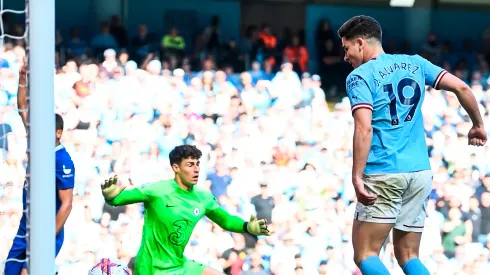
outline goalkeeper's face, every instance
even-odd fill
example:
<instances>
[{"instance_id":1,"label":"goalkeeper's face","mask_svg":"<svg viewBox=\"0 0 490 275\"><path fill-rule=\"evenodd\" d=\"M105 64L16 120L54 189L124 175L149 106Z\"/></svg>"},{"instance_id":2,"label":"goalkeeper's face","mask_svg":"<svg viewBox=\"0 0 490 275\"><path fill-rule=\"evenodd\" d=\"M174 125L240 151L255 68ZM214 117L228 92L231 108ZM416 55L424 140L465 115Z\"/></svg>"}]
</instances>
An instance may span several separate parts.
<instances>
[{"instance_id":1,"label":"goalkeeper's face","mask_svg":"<svg viewBox=\"0 0 490 275\"><path fill-rule=\"evenodd\" d=\"M181 182L188 186L191 186L197 184L200 168L200 161L197 159L192 158L188 158L182 160L179 165L174 164L173 167L174 171L177 175L180 178Z\"/></svg>"}]
</instances>

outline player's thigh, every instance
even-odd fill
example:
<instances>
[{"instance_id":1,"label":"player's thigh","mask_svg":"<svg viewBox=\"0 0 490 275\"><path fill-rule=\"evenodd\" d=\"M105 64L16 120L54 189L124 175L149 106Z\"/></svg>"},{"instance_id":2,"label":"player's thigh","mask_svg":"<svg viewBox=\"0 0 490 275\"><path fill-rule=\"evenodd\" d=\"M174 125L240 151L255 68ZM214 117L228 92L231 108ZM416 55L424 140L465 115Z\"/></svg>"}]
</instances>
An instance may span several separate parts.
<instances>
[{"instance_id":1,"label":"player's thigh","mask_svg":"<svg viewBox=\"0 0 490 275\"><path fill-rule=\"evenodd\" d=\"M187 275L222 275L224 274L220 272L201 263L191 260L187 260L184 266L184 274Z\"/></svg>"},{"instance_id":2,"label":"player's thigh","mask_svg":"<svg viewBox=\"0 0 490 275\"><path fill-rule=\"evenodd\" d=\"M364 188L370 193L376 194L377 198L373 205L366 206L358 202L356 208L355 219L363 222L380 223L395 223L401 210L402 204L402 197L407 187L407 180L404 174L386 174L382 175L363 175Z\"/></svg>"},{"instance_id":3,"label":"player's thigh","mask_svg":"<svg viewBox=\"0 0 490 275\"><path fill-rule=\"evenodd\" d=\"M432 172L429 170L410 173L407 173L408 185L406 192L403 194L402 203L400 214L394 227L399 230L407 232L422 232L424 227L425 219L427 215L427 210L426 210L428 201L432 188Z\"/></svg>"},{"instance_id":4,"label":"player's thigh","mask_svg":"<svg viewBox=\"0 0 490 275\"><path fill-rule=\"evenodd\" d=\"M352 234L352 240L354 251L354 262L359 266L362 261L370 256L374 256L378 255L388 235L392 228L393 224L391 223L377 223L354 220Z\"/></svg>"},{"instance_id":5,"label":"player's thigh","mask_svg":"<svg viewBox=\"0 0 490 275\"><path fill-rule=\"evenodd\" d=\"M427 204L432 188L432 173L429 169L425 171L414 172L408 174L409 182L408 188L403 196L402 208L400 212L400 215L394 227L393 238L394 252L400 266L403 266L408 260L419 256L420 243L427 213Z\"/></svg>"}]
</instances>

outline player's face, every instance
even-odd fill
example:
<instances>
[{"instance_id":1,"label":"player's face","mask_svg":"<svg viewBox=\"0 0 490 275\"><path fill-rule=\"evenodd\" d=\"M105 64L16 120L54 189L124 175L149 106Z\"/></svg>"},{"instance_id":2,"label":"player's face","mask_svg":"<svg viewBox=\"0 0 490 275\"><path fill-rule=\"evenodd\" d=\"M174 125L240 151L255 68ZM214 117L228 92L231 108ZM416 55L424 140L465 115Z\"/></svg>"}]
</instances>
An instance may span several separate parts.
<instances>
[{"instance_id":1,"label":"player's face","mask_svg":"<svg viewBox=\"0 0 490 275\"><path fill-rule=\"evenodd\" d=\"M63 131L59 129L57 130L56 131L56 143L58 143L61 138Z\"/></svg>"},{"instance_id":2,"label":"player's face","mask_svg":"<svg viewBox=\"0 0 490 275\"><path fill-rule=\"evenodd\" d=\"M181 161L180 165L175 165L174 170L178 175L181 179L183 183L193 185L197 184L200 168L200 162L198 159L188 158Z\"/></svg>"},{"instance_id":3,"label":"player's face","mask_svg":"<svg viewBox=\"0 0 490 275\"><path fill-rule=\"evenodd\" d=\"M363 64L363 50L364 42L362 39L358 38L350 40L346 40L345 38L342 38L342 42L344 51L344 61L349 63L355 68L356 68Z\"/></svg>"}]
</instances>

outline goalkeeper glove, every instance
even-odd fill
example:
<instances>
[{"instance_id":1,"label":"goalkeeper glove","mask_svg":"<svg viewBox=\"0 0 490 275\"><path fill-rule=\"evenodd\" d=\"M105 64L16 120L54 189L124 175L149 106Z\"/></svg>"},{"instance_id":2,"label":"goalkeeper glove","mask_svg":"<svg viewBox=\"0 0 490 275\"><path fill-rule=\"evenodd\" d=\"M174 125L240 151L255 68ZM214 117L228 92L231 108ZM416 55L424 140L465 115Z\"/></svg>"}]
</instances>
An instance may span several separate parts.
<instances>
[{"instance_id":1,"label":"goalkeeper glove","mask_svg":"<svg viewBox=\"0 0 490 275\"><path fill-rule=\"evenodd\" d=\"M257 220L255 216L251 215L250 220L250 221L245 223L246 231L247 232L253 235L260 236L258 235L263 235L270 236L270 233L267 227L267 224L265 219Z\"/></svg>"},{"instance_id":2,"label":"goalkeeper glove","mask_svg":"<svg viewBox=\"0 0 490 275\"><path fill-rule=\"evenodd\" d=\"M117 184L118 180L117 176L114 176L105 181L101 186L103 197L104 195L105 200L109 201L112 200L120 194L126 187L127 186L120 186Z\"/></svg>"}]
</instances>

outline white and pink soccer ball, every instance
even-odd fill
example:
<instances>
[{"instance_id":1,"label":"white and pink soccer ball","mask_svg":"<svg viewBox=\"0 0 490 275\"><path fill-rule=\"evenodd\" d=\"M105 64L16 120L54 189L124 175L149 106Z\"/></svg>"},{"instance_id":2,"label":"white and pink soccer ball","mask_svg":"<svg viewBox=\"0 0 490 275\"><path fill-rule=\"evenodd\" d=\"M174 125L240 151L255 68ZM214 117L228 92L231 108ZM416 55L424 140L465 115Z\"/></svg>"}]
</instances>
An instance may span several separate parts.
<instances>
[{"instance_id":1,"label":"white and pink soccer ball","mask_svg":"<svg viewBox=\"0 0 490 275\"><path fill-rule=\"evenodd\" d=\"M96 263L94 265L90 270L88 274L89 275L131 275L131 273L128 267L120 261L118 259L110 258L102 258Z\"/></svg>"}]
</instances>

